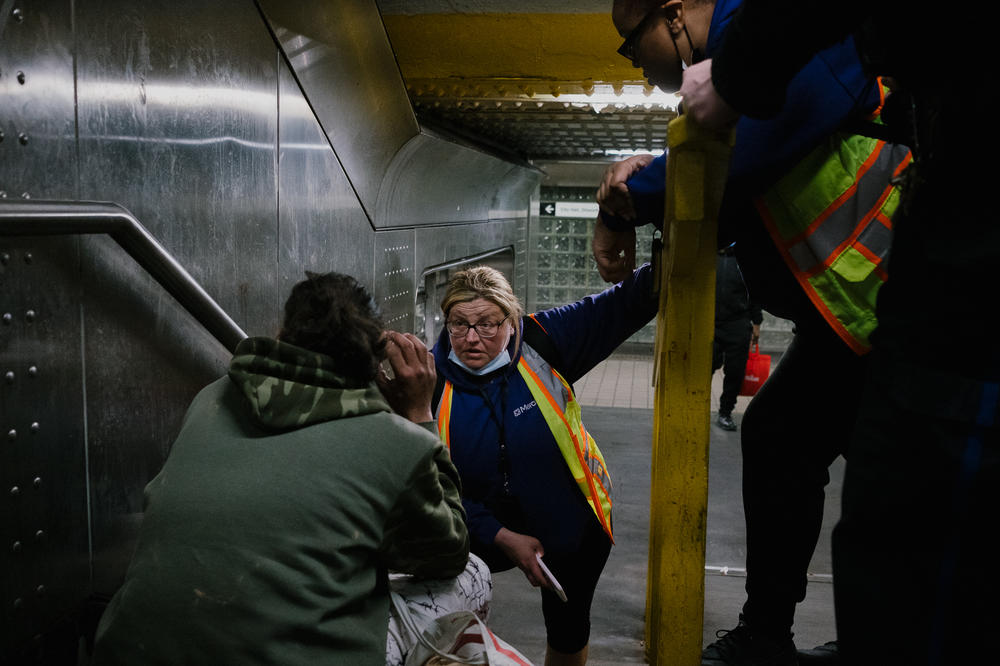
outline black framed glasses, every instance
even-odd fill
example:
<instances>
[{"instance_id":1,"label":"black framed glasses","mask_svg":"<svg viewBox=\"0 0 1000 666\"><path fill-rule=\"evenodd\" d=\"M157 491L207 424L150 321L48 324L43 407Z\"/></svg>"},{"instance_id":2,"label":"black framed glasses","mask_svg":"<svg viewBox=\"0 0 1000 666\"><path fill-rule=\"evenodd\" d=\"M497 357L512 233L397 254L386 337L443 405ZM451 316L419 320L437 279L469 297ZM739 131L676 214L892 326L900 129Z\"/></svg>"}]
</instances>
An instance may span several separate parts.
<instances>
[{"instance_id":1,"label":"black framed glasses","mask_svg":"<svg viewBox=\"0 0 1000 666\"><path fill-rule=\"evenodd\" d=\"M621 46L617 49L617 53L629 60L634 66L638 67L638 51L639 43L652 18L656 17L659 12L665 10L664 6L657 6L646 14L640 22L626 36Z\"/></svg>"},{"instance_id":2,"label":"black framed glasses","mask_svg":"<svg viewBox=\"0 0 1000 666\"><path fill-rule=\"evenodd\" d=\"M667 7L659 6L647 13L640 22L626 37L622 45L616 51L631 62L633 66L639 67L638 58L638 49L640 40L647 29L650 21L661 10L665 11ZM683 29L691 49L691 64L700 62L705 57L699 49L695 48L685 23ZM670 36L681 65L682 70L690 66L681 55L675 39L672 32Z\"/></svg>"},{"instance_id":3,"label":"black framed glasses","mask_svg":"<svg viewBox=\"0 0 1000 666\"><path fill-rule=\"evenodd\" d=\"M446 327L450 335L456 337L461 338L465 337L470 329L474 330L480 338L491 338L496 336L500 326L510 316L509 314L497 322L482 322L475 324L470 324L466 322L456 321L447 321Z\"/></svg>"}]
</instances>

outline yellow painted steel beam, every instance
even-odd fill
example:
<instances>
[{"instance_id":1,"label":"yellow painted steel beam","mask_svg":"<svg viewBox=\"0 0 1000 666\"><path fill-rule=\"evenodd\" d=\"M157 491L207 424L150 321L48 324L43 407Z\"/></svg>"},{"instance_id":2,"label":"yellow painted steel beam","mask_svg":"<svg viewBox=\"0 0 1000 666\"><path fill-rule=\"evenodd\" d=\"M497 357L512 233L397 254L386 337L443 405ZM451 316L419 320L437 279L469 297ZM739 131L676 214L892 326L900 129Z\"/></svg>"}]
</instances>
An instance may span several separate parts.
<instances>
[{"instance_id":1,"label":"yellow painted steel beam","mask_svg":"<svg viewBox=\"0 0 1000 666\"><path fill-rule=\"evenodd\" d=\"M648 663L661 666L693 666L700 664L704 607L704 580L710 416L711 360L714 319L717 217L728 166L732 134L705 131L682 115L669 123L666 202L664 228L666 233L659 278L660 298L654 368L654 422L646 618L646 642Z\"/></svg>"},{"instance_id":2,"label":"yellow painted steel beam","mask_svg":"<svg viewBox=\"0 0 1000 666\"><path fill-rule=\"evenodd\" d=\"M610 12L597 14L520 13L385 15L383 20L403 76L408 79L481 78L522 78L567 81L635 81L641 79L641 73L615 52L622 41L611 23Z\"/></svg>"}]
</instances>

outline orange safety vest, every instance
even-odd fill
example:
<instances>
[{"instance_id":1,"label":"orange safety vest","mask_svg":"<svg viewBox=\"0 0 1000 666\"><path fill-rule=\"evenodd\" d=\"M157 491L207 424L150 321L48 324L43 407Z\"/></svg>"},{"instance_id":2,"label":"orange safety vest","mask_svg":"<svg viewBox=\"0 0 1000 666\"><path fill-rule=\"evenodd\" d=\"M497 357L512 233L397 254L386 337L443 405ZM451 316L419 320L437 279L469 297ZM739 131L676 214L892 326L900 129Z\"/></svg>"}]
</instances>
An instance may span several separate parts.
<instances>
[{"instance_id":1,"label":"orange safety vest","mask_svg":"<svg viewBox=\"0 0 1000 666\"><path fill-rule=\"evenodd\" d=\"M533 349L525 343L522 347L517 367L542 414L576 483L604 530L613 541L611 521L611 481L604 458L595 441L583 425L581 409L571 388L564 378ZM451 444L450 420L454 388L451 381L445 381L437 416L438 429L442 440L450 450Z\"/></svg>"},{"instance_id":2,"label":"orange safety vest","mask_svg":"<svg viewBox=\"0 0 1000 666\"><path fill-rule=\"evenodd\" d=\"M754 202L783 258L814 305L839 336L860 356L870 349L869 336L876 326L875 304L876 294L886 278L885 264L891 243L891 218L899 202L899 193L891 182L913 160L907 147L856 134L836 133L812 152ZM872 119L879 121L878 109Z\"/></svg>"}]
</instances>

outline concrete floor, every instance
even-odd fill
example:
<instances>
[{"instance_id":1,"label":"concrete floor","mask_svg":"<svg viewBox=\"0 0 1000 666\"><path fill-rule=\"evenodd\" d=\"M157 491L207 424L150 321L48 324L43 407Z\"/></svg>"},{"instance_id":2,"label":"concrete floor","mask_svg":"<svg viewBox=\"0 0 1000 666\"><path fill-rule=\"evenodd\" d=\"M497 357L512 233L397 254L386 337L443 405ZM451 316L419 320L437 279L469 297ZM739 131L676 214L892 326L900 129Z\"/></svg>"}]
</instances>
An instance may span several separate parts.
<instances>
[{"instance_id":1,"label":"concrete floor","mask_svg":"<svg viewBox=\"0 0 1000 666\"><path fill-rule=\"evenodd\" d=\"M650 360L639 357L611 358L575 385L584 410L584 420L606 457L614 481L616 544L598 587L593 606L589 663L595 666L646 663L643 638L648 554L649 474L653 410L648 407ZM715 640L715 631L735 627L744 598L745 539L741 493L741 456L738 432L725 432L713 424L721 386L721 370L713 378L713 407L709 459L709 500L706 553L704 645ZM798 606L794 630L797 647L808 648L835 638L831 576L830 533L838 512L843 461L838 459L831 471L824 525L810 570L810 581L806 600ZM494 595L489 626L539 665L544 662L545 634L538 591L528 584L518 569L494 575ZM738 424L749 398L740 398L733 415Z\"/></svg>"}]
</instances>

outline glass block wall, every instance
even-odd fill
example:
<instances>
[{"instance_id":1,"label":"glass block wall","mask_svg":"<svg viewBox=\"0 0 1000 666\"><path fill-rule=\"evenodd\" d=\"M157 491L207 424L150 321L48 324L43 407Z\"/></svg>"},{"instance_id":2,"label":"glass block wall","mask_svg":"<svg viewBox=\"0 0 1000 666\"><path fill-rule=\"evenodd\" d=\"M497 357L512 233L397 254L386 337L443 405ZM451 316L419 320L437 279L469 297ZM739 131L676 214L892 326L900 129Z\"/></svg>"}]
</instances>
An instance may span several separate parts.
<instances>
[{"instance_id":1,"label":"glass block wall","mask_svg":"<svg viewBox=\"0 0 1000 666\"><path fill-rule=\"evenodd\" d=\"M591 252L591 242L596 215L584 217L564 217L541 214L533 217L530 232L531 255L534 268L528 275L528 306L531 311L567 304L591 294L599 292L610 286L601 279ZM541 202L569 202L594 203L595 187L579 187L543 186L538 194ZM637 229L636 261L639 265L649 260L654 227L648 225ZM655 336L655 320L636 333L628 342L652 346Z\"/></svg>"}]
</instances>

